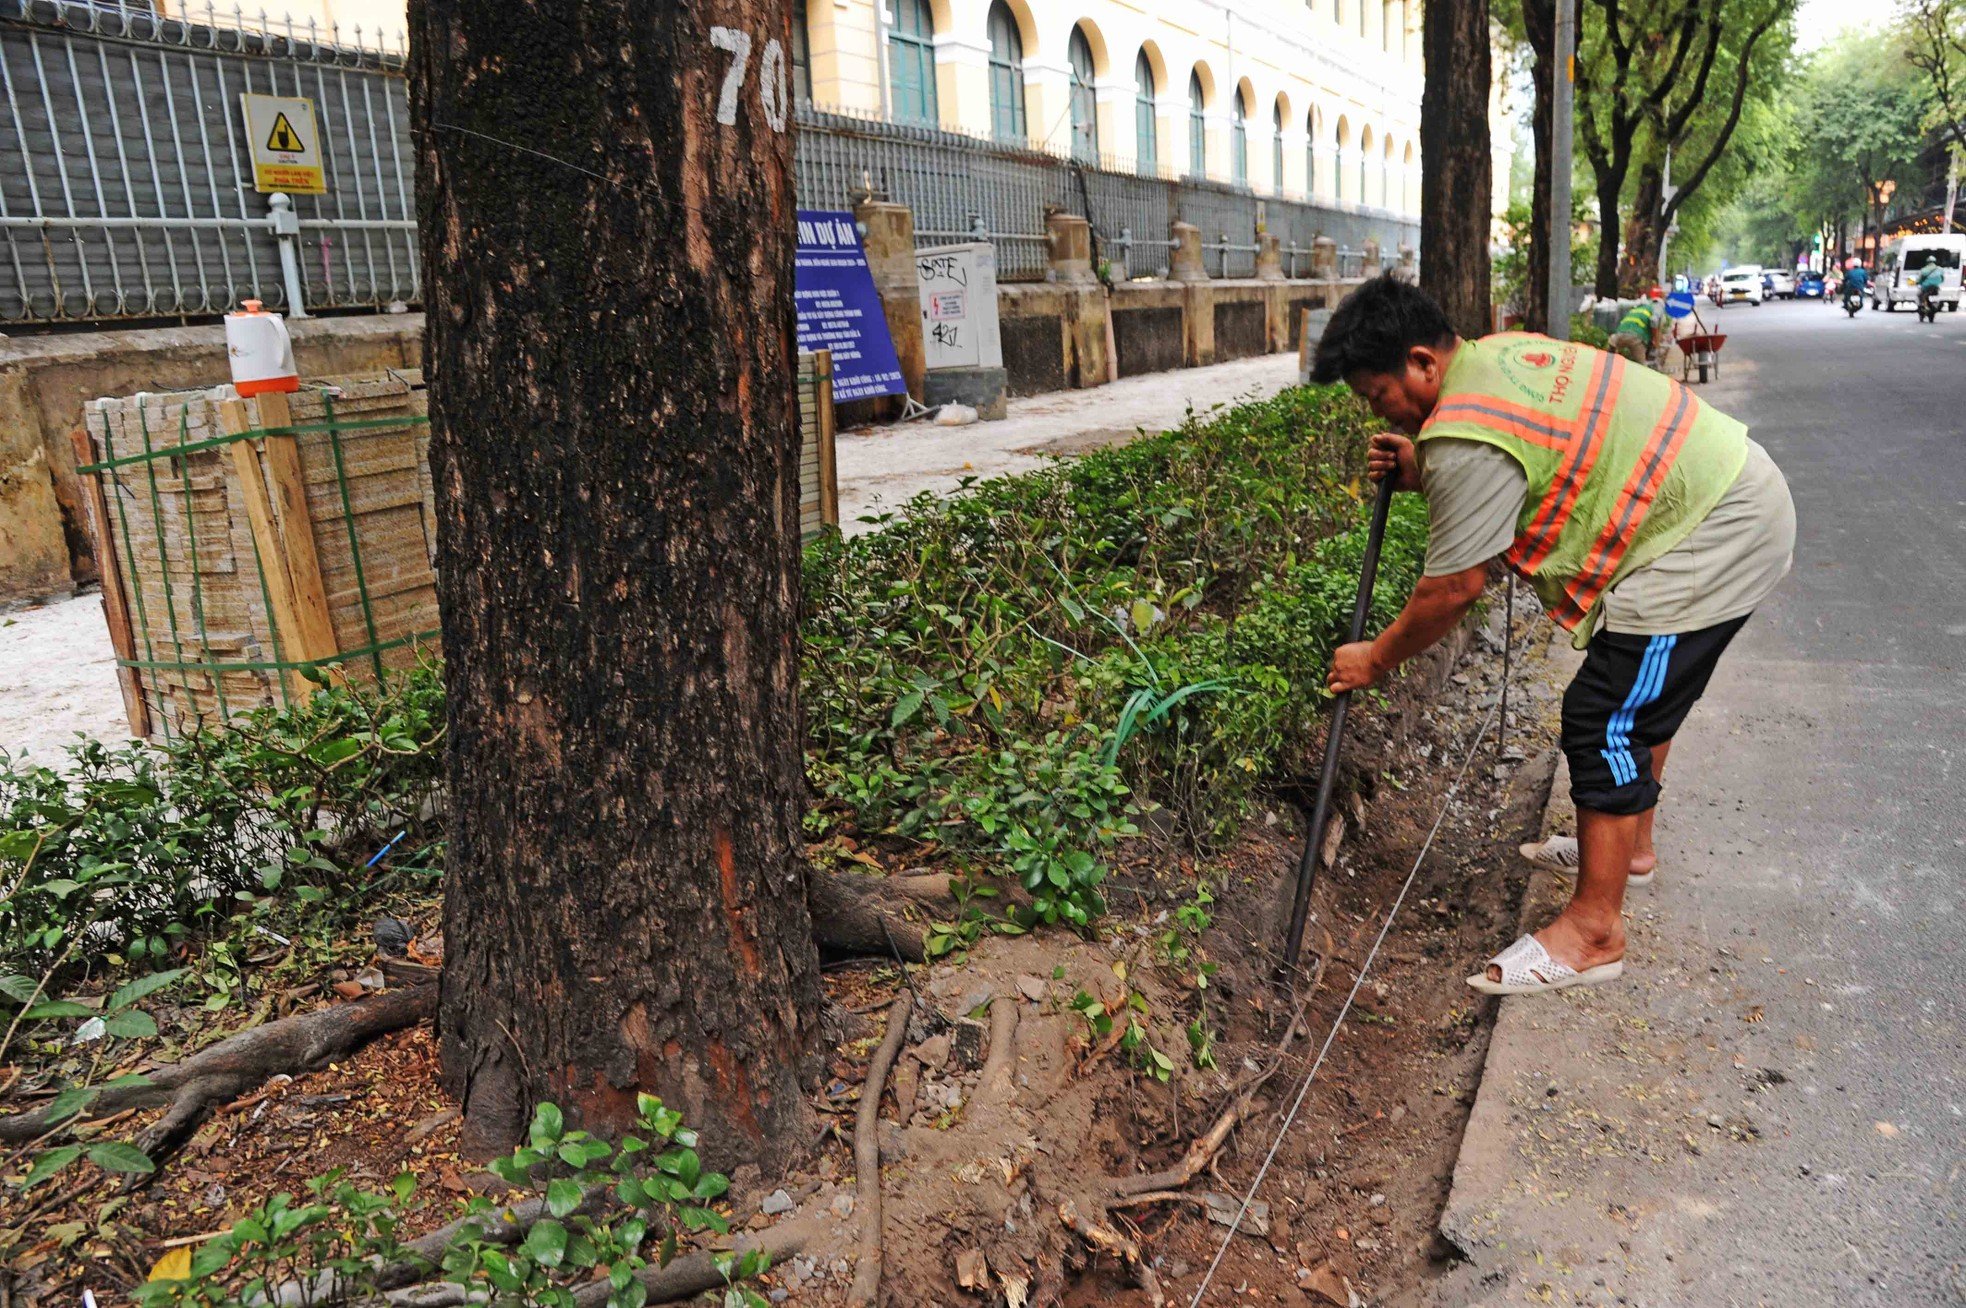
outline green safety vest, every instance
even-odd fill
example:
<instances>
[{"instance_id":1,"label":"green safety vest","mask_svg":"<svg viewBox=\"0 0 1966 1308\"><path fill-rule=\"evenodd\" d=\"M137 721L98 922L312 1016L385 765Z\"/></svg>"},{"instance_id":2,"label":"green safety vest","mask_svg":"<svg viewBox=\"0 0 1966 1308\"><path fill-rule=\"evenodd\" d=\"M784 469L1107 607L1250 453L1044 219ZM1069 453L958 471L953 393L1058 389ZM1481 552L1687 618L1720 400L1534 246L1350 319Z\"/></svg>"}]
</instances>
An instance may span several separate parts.
<instances>
[{"instance_id":1,"label":"green safety vest","mask_svg":"<svg viewBox=\"0 0 1966 1308\"><path fill-rule=\"evenodd\" d=\"M1654 322L1654 307L1651 301L1643 300L1626 310L1618 324L1617 331L1644 337L1652 331Z\"/></svg>"},{"instance_id":2,"label":"green safety vest","mask_svg":"<svg viewBox=\"0 0 1966 1308\"><path fill-rule=\"evenodd\" d=\"M1737 478L1747 460L1747 429L1662 374L1597 349L1527 333L1506 333L1459 344L1446 371L1437 405L1417 439L1448 437L1481 441L1510 453L1527 472L1528 486L1507 564L1528 580L1553 618L1584 648L1603 594L1625 576L1665 554L1703 520Z\"/></svg>"}]
</instances>

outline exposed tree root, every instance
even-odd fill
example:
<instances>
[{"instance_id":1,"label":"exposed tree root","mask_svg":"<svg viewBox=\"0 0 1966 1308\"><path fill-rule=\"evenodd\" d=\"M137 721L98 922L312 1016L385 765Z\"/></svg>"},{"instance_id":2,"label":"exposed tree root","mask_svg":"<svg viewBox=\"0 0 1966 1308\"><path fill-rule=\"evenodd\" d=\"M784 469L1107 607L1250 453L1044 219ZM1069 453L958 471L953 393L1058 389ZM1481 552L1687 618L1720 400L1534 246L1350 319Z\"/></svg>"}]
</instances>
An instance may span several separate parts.
<instances>
[{"instance_id":1,"label":"exposed tree root","mask_svg":"<svg viewBox=\"0 0 1966 1308\"><path fill-rule=\"evenodd\" d=\"M974 1097L979 1107L999 1104L1010 1098L1013 1092L1013 1076L1016 1064L1014 1046L1019 1017L1019 1002L1016 996L998 995L992 999L989 1009L990 1030L988 1050L980 1072Z\"/></svg>"},{"instance_id":2,"label":"exposed tree root","mask_svg":"<svg viewBox=\"0 0 1966 1308\"><path fill-rule=\"evenodd\" d=\"M175 1151L218 1106L249 1092L274 1075L312 1071L344 1057L376 1037L429 1019L436 1011L437 987L425 985L281 1019L234 1035L181 1062L151 1071L146 1084L106 1088L91 1101L87 1116L98 1117L128 1110L167 1106L166 1114L137 1137L136 1144L157 1160ZM45 1109L0 1119L0 1142L19 1143L37 1139L61 1123Z\"/></svg>"},{"instance_id":3,"label":"exposed tree root","mask_svg":"<svg viewBox=\"0 0 1966 1308\"><path fill-rule=\"evenodd\" d=\"M727 1282L716 1266L719 1251L703 1250L676 1258L663 1267L650 1266L636 1275L647 1291L649 1304L670 1302L723 1287ZM775 1264L827 1235L834 1227L827 1214L822 1213L785 1221L759 1232L741 1235L732 1242L728 1252L741 1256L754 1249L761 1251ZM597 1308L607 1302L611 1286L605 1279L581 1287L574 1295L575 1308Z\"/></svg>"},{"instance_id":4,"label":"exposed tree root","mask_svg":"<svg viewBox=\"0 0 1966 1308\"><path fill-rule=\"evenodd\" d=\"M885 1039L872 1058L859 1102L854 1146L858 1181L857 1199L860 1222L858 1261L847 1301L854 1308L871 1308L878 1303L882 1271L882 1197L880 1167L879 1111L886 1078L904 1041L913 1004L911 992L901 991L889 1011Z\"/></svg>"},{"instance_id":5,"label":"exposed tree root","mask_svg":"<svg viewBox=\"0 0 1966 1308\"><path fill-rule=\"evenodd\" d=\"M1070 1199L1058 1203L1057 1211L1062 1223L1097 1251L1111 1254L1123 1260L1130 1269L1139 1288L1146 1293L1153 1308L1161 1308L1166 1303L1164 1294L1152 1269L1145 1260L1138 1245L1111 1226L1085 1217Z\"/></svg>"},{"instance_id":6,"label":"exposed tree root","mask_svg":"<svg viewBox=\"0 0 1966 1308\"><path fill-rule=\"evenodd\" d=\"M843 953L885 956L897 950L907 962L925 962L926 954L922 929L904 916L903 910L912 907L937 916L951 916L959 908L952 879L945 875L885 877L815 871L809 883L809 899L815 940L823 947Z\"/></svg>"}]
</instances>

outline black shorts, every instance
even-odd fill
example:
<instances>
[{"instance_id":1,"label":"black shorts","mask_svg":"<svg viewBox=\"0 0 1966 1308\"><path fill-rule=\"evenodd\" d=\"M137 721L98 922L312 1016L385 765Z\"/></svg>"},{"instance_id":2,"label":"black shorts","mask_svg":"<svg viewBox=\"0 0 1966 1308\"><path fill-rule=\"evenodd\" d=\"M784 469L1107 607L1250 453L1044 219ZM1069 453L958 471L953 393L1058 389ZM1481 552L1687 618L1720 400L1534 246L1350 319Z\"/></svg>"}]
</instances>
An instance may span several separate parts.
<instances>
[{"instance_id":1,"label":"black shorts","mask_svg":"<svg viewBox=\"0 0 1966 1308\"><path fill-rule=\"evenodd\" d=\"M1657 805L1660 786L1651 773L1651 747L1671 740L1705 689L1722 652L1747 620L1745 616L1687 634L1646 636L1599 631L1589 642L1584 663L1562 697L1561 742L1570 770L1572 799L1579 808L1617 815L1641 814Z\"/></svg>"}]
</instances>

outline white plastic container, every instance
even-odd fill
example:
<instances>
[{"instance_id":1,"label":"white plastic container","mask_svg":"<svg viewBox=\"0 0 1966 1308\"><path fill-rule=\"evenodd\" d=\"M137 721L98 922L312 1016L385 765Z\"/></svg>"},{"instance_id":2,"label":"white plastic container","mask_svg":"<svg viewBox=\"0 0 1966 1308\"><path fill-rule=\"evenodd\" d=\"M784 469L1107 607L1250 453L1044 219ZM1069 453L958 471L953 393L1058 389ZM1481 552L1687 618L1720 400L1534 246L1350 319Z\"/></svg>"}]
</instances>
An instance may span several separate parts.
<instances>
[{"instance_id":1,"label":"white plastic container","mask_svg":"<svg viewBox=\"0 0 1966 1308\"><path fill-rule=\"evenodd\" d=\"M225 324L228 356L233 384L239 396L247 397L270 392L296 392L300 387L287 325L280 314L263 312L260 300L243 300L243 311L226 315Z\"/></svg>"}]
</instances>

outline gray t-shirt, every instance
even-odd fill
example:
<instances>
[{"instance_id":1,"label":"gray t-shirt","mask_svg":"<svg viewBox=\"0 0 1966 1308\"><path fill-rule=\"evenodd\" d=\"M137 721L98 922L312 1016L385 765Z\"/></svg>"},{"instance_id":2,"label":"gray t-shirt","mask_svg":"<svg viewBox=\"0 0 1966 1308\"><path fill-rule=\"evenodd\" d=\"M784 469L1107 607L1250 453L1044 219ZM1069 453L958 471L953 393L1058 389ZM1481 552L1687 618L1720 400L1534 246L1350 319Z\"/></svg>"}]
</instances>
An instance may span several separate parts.
<instances>
[{"instance_id":1,"label":"gray t-shirt","mask_svg":"<svg viewBox=\"0 0 1966 1308\"><path fill-rule=\"evenodd\" d=\"M1791 566L1795 534L1794 508L1784 477L1763 448L1751 439L1743 470L1707 517L1673 549L1620 581L1606 593L1601 611L1603 629L1641 635L1685 633L1744 616L1765 599ZM1429 504L1430 534L1424 572L1427 576L1449 575L1484 563L1506 551L1513 542L1527 490L1527 475L1521 464L1505 451L1484 442L1442 437L1417 445L1424 493Z\"/></svg>"}]
</instances>

